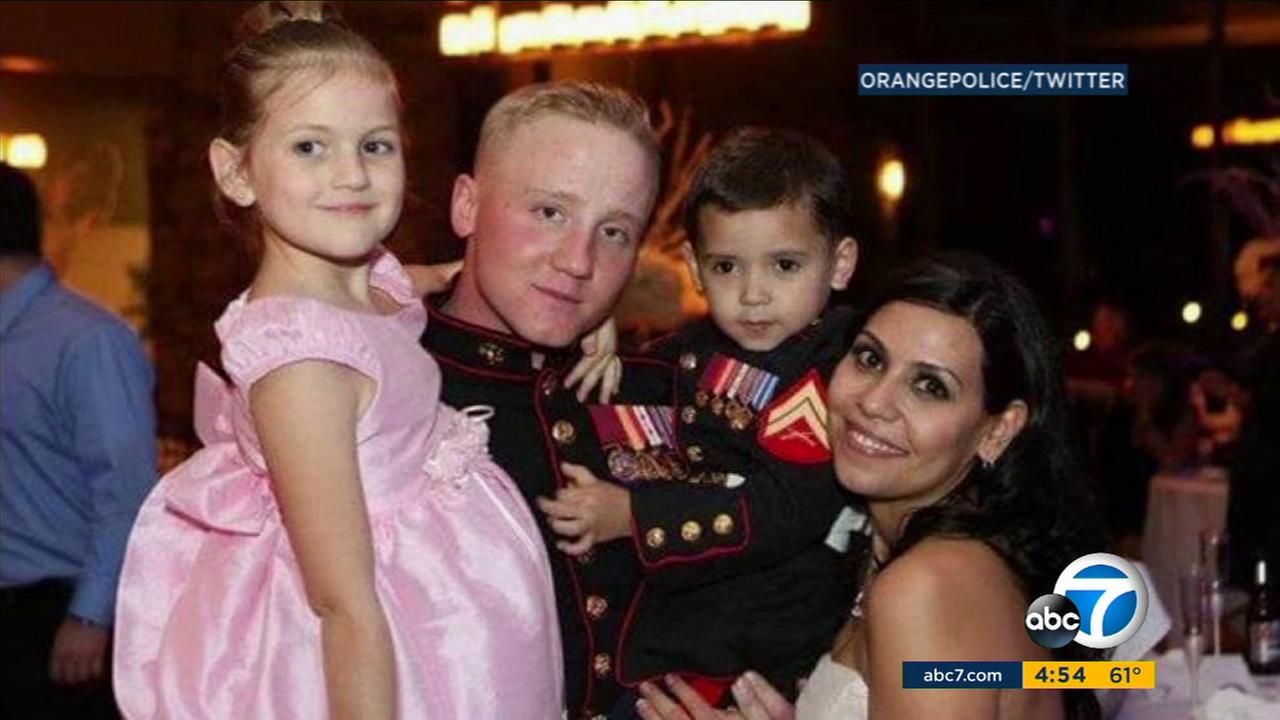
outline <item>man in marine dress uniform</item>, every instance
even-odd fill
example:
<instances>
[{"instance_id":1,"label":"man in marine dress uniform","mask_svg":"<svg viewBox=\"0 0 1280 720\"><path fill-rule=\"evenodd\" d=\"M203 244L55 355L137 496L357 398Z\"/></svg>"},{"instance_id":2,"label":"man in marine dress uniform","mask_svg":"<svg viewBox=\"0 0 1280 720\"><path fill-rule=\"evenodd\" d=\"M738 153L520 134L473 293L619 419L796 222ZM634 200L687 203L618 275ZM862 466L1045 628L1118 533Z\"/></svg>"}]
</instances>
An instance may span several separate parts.
<instances>
[{"instance_id":1,"label":"man in marine dress uniform","mask_svg":"<svg viewBox=\"0 0 1280 720\"><path fill-rule=\"evenodd\" d=\"M656 195L659 165L658 147L644 105L625 91L589 83L563 82L525 87L503 98L487 113L480 135L473 171L456 179L451 205L452 228L468 242L464 265L450 293L436 303L421 344L434 355L443 372L442 398L455 408L479 404L494 407L489 446L496 461L513 477L530 506L570 482L560 463L575 462L607 477L607 457L591 418L592 407L578 400L562 383L575 358L574 342L607 319L630 276ZM639 579L633 548L621 541L606 544L577 559L559 552L544 515L536 512L551 558L564 649L566 698L570 718L604 717L621 694L614 674L615 656L625 612ZM669 364L624 358L623 385L613 402L644 409L653 416L671 415ZM644 449L653 460L634 479L659 480L679 463L674 448L654 444Z\"/></svg>"},{"instance_id":2,"label":"man in marine dress uniform","mask_svg":"<svg viewBox=\"0 0 1280 720\"><path fill-rule=\"evenodd\" d=\"M830 488L829 457L817 436L802 437L826 410L820 393L800 378L814 368L778 368L788 383L766 410L779 416L769 444L783 454L768 461L781 468L780 482L763 483L753 517L777 516L786 527L749 523L744 508L728 507L702 490L732 481L699 456L696 445L679 446L674 428L682 420L674 399L694 369L712 361L712 346L682 353L678 365L665 358L623 358L623 384L610 404L586 404L564 387L564 378L578 357L571 345L606 318L629 278L657 188L658 150L643 105L621 90L586 83L556 83L525 88L500 100L484 119L473 174L458 177L451 213L455 233L469 240L465 263L451 293L436 304L422 342L443 368L443 399L453 406L492 405L490 452L514 479L531 506L575 482L565 463L583 466L596 476L626 486L663 486L633 508L635 539L600 543L587 553L564 554L543 513L536 513L552 559L564 651L569 717L604 718L622 698L619 658L643 564L652 583L656 564L670 568L660 576L695 585L698 575L722 577L759 569L811 543L794 532L796 514L816 522L801 522L802 534L823 533L842 502L824 491L799 495L818 499L798 508L784 484L808 472L784 467L801 455ZM842 586L851 573L833 570L834 553L825 548L803 552L812 574ZM816 364L838 360L841 347L825 323L805 336L831 352L802 353ZM831 636L829 628L798 628L777 614L779 648L795 646L794 637ZM740 431L742 406L725 411L727 431ZM779 581L805 588L809 575L792 573ZM643 644L645 633L670 634L658 623L635 634ZM819 595L847 600L849 589ZM838 626L842 607L829 613Z\"/></svg>"}]
</instances>

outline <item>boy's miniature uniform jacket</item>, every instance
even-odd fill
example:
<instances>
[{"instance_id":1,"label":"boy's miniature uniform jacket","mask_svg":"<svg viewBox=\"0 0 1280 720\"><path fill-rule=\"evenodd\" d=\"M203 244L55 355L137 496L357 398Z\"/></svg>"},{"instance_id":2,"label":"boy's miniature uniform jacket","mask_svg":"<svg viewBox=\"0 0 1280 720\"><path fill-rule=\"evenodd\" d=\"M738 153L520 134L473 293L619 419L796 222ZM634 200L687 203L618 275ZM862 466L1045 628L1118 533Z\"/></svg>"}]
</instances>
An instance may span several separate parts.
<instances>
[{"instance_id":1,"label":"boy's miniature uniform jacket","mask_svg":"<svg viewBox=\"0 0 1280 720\"><path fill-rule=\"evenodd\" d=\"M606 463L615 479L632 487L632 542L645 579L625 619L618 665L619 679L629 687L672 671L685 677L710 699L719 702L728 686L746 669L756 670L794 699L798 680L806 676L830 645L851 608L856 590L854 562L869 546L863 533L850 533L864 516L847 508L850 500L835 479L828 433L826 386L846 350L851 311L836 307L768 353L744 351L707 320L695 322L650 347L651 354L674 365L674 443L684 463L678 474L667 481L632 482L628 475L652 463L625 430L629 416L615 419L625 429L620 435L605 426Z\"/></svg>"}]
</instances>

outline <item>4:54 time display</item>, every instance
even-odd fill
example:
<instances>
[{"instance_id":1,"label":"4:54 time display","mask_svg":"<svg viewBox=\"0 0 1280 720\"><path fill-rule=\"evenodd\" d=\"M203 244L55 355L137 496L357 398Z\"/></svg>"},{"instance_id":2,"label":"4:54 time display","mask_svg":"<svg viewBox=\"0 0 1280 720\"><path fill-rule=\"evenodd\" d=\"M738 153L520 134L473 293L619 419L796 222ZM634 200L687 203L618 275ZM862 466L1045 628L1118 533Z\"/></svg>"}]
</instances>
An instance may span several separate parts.
<instances>
[{"instance_id":1,"label":"4:54 time display","mask_svg":"<svg viewBox=\"0 0 1280 720\"><path fill-rule=\"evenodd\" d=\"M1073 682L1083 683L1086 679L1086 673L1084 667L1076 666L1073 673L1071 668L1066 666L1062 666L1055 668L1051 668L1047 666L1040 668L1034 675L1035 679L1041 682L1052 683L1064 683Z\"/></svg>"}]
</instances>

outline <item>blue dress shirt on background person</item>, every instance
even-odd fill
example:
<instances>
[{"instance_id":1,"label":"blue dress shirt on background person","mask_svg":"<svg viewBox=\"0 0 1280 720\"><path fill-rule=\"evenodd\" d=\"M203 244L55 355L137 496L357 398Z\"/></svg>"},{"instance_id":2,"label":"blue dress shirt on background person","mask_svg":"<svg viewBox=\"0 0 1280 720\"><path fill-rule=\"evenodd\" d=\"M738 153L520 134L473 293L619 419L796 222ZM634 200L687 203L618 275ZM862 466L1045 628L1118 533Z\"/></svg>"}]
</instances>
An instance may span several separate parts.
<instances>
[{"instance_id":1,"label":"blue dress shirt on background person","mask_svg":"<svg viewBox=\"0 0 1280 720\"><path fill-rule=\"evenodd\" d=\"M0 587L16 587L51 579L64 579L75 585L67 614L105 627L112 625L117 584L125 546L138 509L157 480L155 452L154 374L137 336L120 318L62 286L46 264L35 267L0 296Z\"/></svg>"}]
</instances>

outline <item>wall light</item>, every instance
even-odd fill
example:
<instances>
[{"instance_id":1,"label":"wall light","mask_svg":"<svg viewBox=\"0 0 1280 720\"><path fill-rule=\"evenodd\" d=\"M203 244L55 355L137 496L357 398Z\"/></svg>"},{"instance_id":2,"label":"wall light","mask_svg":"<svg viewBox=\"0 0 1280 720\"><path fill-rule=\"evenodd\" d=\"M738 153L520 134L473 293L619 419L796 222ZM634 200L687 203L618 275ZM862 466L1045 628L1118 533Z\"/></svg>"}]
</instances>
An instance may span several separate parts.
<instances>
[{"instance_id":1,"label":"wall light","mask_svg":"<svg viewBox=\"0 0 1280 720\"><path fill-rule=\"evenodd\" d=\"M12 135L4 139L3 160L13 167L36 170L43 168L47 159L47 149L44 137L36 133L21 133Z\"/></svg>"},{"instance_id":2,"label":"wall light","mask_svg":"<svg viewBox=\"0 0 1280 720\"><path fill-rule=\"evenodd\" d=\"M882 197L892 202L896 202L902 197L905 187L906 180L905 173L905 167L900 159L892 158L881 163L877 176L877 187Z\"/></svg>"},{"instance_id":3,"label":"wall light","mask_svg":"<svg viewBox=\"0 0 1280 720\"><path fill-rule=\"evenodd\" d=\"M1199 302L1192 301L1185 304L1182 309L1181 315L1184 322L1188 324L1194 324L1200 320L1202 315L1202 307Z\"/></svg>"},{"instance_id":4,"label":"wall light","mask_svg":"<svg viewBox=\"0 0 1280 720\"><path fill-rule=\"evenodd\" d=\"M1234 313L1230 321L1230 325L1232 329L1238 332L1244 331L1248 326L1249 319L1247 313L1243 311L1239 311Z\"/></svg>"},{"instance_id":5,"label":"wall light","mask_svg":"<svg viewBox=\"0 0 1280 720\"><path fill-rule=\"evenodd\" d=\"M6 54L0 56L0 71L16 73L50 73L54 68L53 64L45 60L35 57Z\"/></svg>"},{"instance_id":6,"label":"wall light","mask_svg":"<svg viewBox=\"0 0 1280 720\"><path fill-rule=\"evenodd\" d=\"M764 2L630 1L617 0L603 4L580 5L549 3L534 11L519 12L498 16L497 3L477 6L469 11L445 14L439 22L439 49L444 56L478 55L497 52L505 55L563 47L608 46L618 43L640 44L651 38L668 44L687 37L699 40L732 34L757 33L771 30L787 33L803 32L810 26L811 2L783 1Z\"/></svg>"},{"instance_id":7,"label":"wall light","mask_svg":"<svg viewBox=\"0 0 1280 720\"><path fill-rule=\"evenodd\" d=\"M1222 124L1222 144L1227 145L1260 145L1280 143L1280 117L1258 120L1242 117ZM1214 145L1215 135L1213 126L1209 124L1203 124L1193 127L1191 134L1191 144L1198 149L1208 149Z\"/></svg>"},{"instance_id":8,"label":"wall light","mask_svg":"<svg viewBox=\"0 0 1280 720\"><path fill-rule=\"evenodd\" d=\"M1073 347L1078 351L1083 352L1087 350L1091 345L1092 340L1091 335L1088 330L1080 330L1073 336Z\"/></svg>"}]
</instances>

